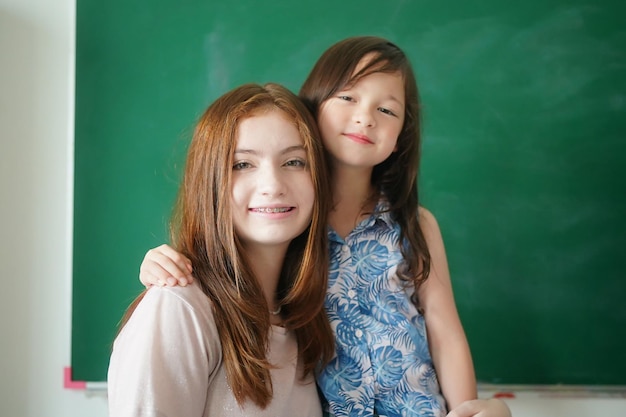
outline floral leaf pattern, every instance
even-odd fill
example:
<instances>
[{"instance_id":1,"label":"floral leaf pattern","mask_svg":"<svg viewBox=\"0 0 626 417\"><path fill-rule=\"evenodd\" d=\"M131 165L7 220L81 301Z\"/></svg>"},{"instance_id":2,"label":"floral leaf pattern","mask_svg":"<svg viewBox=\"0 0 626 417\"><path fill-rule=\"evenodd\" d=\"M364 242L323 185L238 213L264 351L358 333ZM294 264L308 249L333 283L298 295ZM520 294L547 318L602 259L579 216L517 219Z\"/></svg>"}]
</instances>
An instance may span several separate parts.
<instances>
[{"instance_id":1,"label":"floral leaf pattern","mask_svg":"<svg viewBox=\"0 0 626 417\"><path fill-rule=\"evenodd\" d=\"M442 417L446 415L446 408L429 351L424 318L410 301L412 290L396 276L396 270L402 259L399 243L399 227L384 210L386 202L380 201L374 214L357 226L344 240L330 228L328 233L330 241L330 264L329 285L325 305L336 339L336 355L318 377L318 384L328 403L330 416L370 416Z\"/></svg>"}]
</instances>

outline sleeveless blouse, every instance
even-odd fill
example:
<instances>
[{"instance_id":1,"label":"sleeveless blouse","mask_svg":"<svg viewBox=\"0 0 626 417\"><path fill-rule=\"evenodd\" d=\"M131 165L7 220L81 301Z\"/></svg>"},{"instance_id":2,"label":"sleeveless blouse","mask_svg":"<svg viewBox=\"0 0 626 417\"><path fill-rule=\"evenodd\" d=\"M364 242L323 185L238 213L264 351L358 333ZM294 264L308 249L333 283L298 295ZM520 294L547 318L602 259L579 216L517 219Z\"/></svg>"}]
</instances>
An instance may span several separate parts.
<instances>
[{"instance_id":1,"label":"sleeveless blouse","mask_svg":"<svg viewBox=\"0 0 626 417\"><path fill-rule=\"evenodd\" d=\"M325 306L335 335L336 355L318 377L318 384L327 401L330 415L341 416L421 416L444 417L447 413L429 350L424 318L410 300L414 288L397 276L396 269L403 260L399 245L400 229L388 213L381 213L386 207L386 202L380 201L373 215L363 221L344 240L329 227L330 268L329 285Z\"/></svg>"}]
</instances>

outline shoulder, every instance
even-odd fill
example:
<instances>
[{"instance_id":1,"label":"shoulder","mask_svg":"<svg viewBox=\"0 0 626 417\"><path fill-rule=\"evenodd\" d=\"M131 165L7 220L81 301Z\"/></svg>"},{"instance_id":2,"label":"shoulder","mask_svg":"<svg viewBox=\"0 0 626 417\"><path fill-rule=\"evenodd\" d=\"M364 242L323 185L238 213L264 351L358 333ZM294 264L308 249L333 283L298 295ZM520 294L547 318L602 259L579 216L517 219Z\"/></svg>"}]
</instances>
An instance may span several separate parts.
<instances>
[{"instance_id":1,"label":"shoulder","mask_svg":"<svg viewBox=\"0 0 626 417\"><path fill-rule=\"evenodd\" d=\"M180 286L170 287L166 286L162 287L154 286L149 289L145 297L147 299L153 299L157 302L167 302L173 304L180 304L180 307L196 311L211 310L212 305L211 301L202 290L197 282L194 282L184 287Z\"/></svg>"},{"instance_id":2,"label":"shoulder","mask_svg":"<svg viewBox=\"0 0 626 417\"><path fill-rule=\"evenodd\" d=\"M210 300L196 282L184 287L151 287L147 292L120 333L120 337L124 334L127 327L142 332L156 332L166 334L189 332L198 333L198 336L204 339L201 335L216 335L217 331L213 314L213 308Z\"/></svg>"},{"instance_id":3,"label":"shoulder","mask_svg":"<svg viewBox=\"0 0 626 417\"><path fill-rule=\"evenodd\" d=\"M170 361L178 360L185 361L184 355L203 361L208 369L213 369L221 359L221 345L212 310L212 304L197 284L193 283L185 287L152 287L147 291L114 341L114 356L123 356L127 360L139 361L143 355L155 349L162 353L176 351L180 357L174 358L167 356L159 359ZM153 359L159 356L154 354Z\"/></svg>"},{"instance_id":4,"label":"shoulder","mask_svg":"<svg viewBox=\"0 0 626 417\"><path fill-rule=\"evenodd\" d=\"M422 206L418 206L418 214L420 222L424 221L427 222L434 221L436 224L436 220L434 214L426 208Z\"/></svg>"},{"instance_id":5,"label":"shoulder","mask_svg":"<svg viewBox=\"0 0 626 417\"><path fill-rule=\"evenodd\" d=\"M427 209L421 206L418 208L419 218L419 226L424 236L424 238L434 264L438 264L440 261L445 260L445 251L443 237L437 220L433 214Z\"/></svg>"},{"instance_id":6,"label":"shoulder","mask_svg":"<svg viewBox=\"0 0 626 417\"><path fill-rule=\"evenodd\" d=\"M420 226L428 241L428 237L434 234L439 235L441 234L438 222L433 213L421 205L418 209L418 218Z\"/></svg>"},{"instance_id":7,"label":"shoulder","mask_svg":"<svg viewBox=\"0 0 626 417\"><path fill-rule=\"evenodd\" d=\"M197 314L206 315L207 313L211 314L212 306L210 299L205 295L197 283L193 283L184 287L179 286L173 287L163 287L153 286L149 288L135 311L143 310L147 309L151 310L158 309L168 309L169 313L176 311L197 315Z\"/></svg>"},{"instance_id":8,"label":"shoulder","mask_svg":"<svg viewBox=\"0 0 626 417\"><path fill-rule=\"evenodd\" d=\"M152 410L158 410L165 415L200 415L205 405L209 379L215 374L222 362L221 346L216 331L209 300L197 285L176 288L150 287L115 340L109 363L108 378L108 391L110 415L131 415L129 410L143 410L144 414L138 411L132 415L153 414ZM186 381L182 385L175 381Z\"/></svg>"}]
</instances>

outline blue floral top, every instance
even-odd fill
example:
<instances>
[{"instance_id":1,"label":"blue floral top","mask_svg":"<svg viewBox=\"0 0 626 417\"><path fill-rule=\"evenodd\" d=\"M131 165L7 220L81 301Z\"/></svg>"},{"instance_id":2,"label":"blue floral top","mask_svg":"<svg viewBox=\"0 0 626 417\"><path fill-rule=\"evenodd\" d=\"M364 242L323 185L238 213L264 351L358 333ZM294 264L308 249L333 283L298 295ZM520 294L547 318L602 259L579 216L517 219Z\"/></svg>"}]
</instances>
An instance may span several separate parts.
<instances>
[{"instance_id":1,"label":"blue floral top","mask_svg":"<svg viewBox=\"0 0 626 417\"><path fill-rule=\"evenodd\" d=\"M424 319L410 300L413 289L396 275L396 269L402 260L399 244L400 229L388 213L378 213L387 206L382 200L377 206L374 214L359 224L344 240L329 228L330 260L329 288L325 304L336 339L336 356L322 372L318 379L319 386L329 404L330 412L336 416L446 416L445 400L441 394L429 350Z\"/></svg>"}]
</instances>

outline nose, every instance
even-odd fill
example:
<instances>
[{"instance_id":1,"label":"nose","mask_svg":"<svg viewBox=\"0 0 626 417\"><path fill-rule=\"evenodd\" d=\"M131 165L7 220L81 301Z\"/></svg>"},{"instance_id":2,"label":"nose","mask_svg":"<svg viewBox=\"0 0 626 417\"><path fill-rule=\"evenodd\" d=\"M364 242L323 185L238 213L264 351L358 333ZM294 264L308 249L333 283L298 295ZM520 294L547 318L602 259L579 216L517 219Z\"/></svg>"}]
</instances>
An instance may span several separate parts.
<instances>
[{"instance_id":1,"label":"nose","mask_svg":"<svg viewBox=\"0 0 626 417\"><path fill-rule=\"evenodd\" d=\"M361 107L356 108L353 116L353 120L356 124L367 127L373 127L375 124L375 118L373 112L373 110L368 107L364 106L359 106Z\"/></svg>"},{"instance_id":2,"label":"nose","mask_svg":"<svg viewBox=\"0 0 626 417\"><path fill-rule=\"evenodd\" d=\"M265 196L274 198L285 194L286 192L285 180L284 175L287 174L281 171L280 167L265 167L262 173L259 177L258 185L260 193Z\"/></svg>"}]
</instances>

